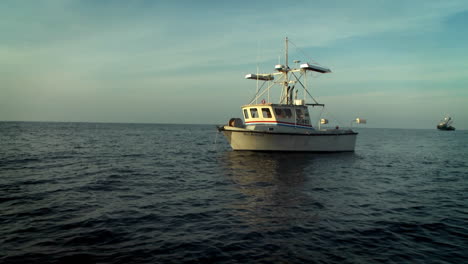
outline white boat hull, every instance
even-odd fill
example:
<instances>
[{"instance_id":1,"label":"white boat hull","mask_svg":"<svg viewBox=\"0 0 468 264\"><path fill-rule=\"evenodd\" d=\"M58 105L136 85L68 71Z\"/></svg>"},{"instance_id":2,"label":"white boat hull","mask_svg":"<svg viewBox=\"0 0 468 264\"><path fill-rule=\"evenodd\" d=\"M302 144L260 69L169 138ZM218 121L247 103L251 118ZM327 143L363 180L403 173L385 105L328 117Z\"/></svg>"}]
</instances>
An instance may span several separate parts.
<instances>
[{"instance_id":1,"label":"white boat hull","mask_svg":"<svg viewBox=\"0 0 468 264\"><path fill-rule=\"evenodd\" d=\"M339 130L319 131L315 131L308 133L276 133L264 131L254 131L246 129L225 126L220 129L224 134L231 146L233 150L266 151L292 151L315 152L345 152L354 151L356 141L357 133L350 131Z\"/></svg>"}]
</instances>

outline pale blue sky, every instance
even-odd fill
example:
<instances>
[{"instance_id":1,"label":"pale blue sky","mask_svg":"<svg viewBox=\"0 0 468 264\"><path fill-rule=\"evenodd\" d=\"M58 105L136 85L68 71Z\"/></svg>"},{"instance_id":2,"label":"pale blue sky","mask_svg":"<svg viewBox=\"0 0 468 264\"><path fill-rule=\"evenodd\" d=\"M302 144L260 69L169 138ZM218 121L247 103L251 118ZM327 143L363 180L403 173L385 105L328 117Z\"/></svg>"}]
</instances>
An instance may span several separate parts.
<instances>
[{"instance_id":1,"label":"pale blue sky","mask_svg":"<svg viewBox=\"0 0 468 264\"><path fill-rule=\"evenodd\" d=\"M357 116L368 119L368 127L432 128L447 114L453 116L457 129L468 129L468 16L468 1L288 1L130 1L18 1L2 0L0 7L0 120L173 123L222 124L232 117L241 116L240 106L249 102L256 88L254 81L244 79L244 74L257 72L257 64L261 71L270 72L282 54L284 37L288 36L309 58L292 49L290 59L312 59L332 69L333 73L319 76L310 83L315 98L328 106L326 111L346 125Z\"/></svg>"}]
</instances>

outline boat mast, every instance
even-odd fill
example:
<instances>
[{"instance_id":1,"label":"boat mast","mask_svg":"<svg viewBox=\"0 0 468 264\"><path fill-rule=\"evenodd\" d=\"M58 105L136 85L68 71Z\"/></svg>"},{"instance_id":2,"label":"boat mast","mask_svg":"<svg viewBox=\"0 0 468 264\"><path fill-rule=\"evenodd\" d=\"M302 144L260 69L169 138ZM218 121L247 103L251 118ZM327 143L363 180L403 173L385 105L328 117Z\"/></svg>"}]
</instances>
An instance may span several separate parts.
<instances>
[{"instance_id":1,"label":"boat mast","mask_svg":"<svg viewBox=\"0 0 468 264\"><path fill-rule=\"evenodd\" d=\"M285 65L284 72L285 76L284 89L286 92L286 103L288 104L292 103L290 101L290 93L293 91L290 91L289 82L289 77L288 56L288 39L286 36L285 41Z\"/></svg>"},{"instance_id":2,"label":"boat mast","mask_svg":"<svg viewBox=\"0 0 468 264\"><path fill-rule=\"evenodd\" d=\"M287 70L288 68L288 39L286 36L285 43L285 64Z\"/></svg>"}]
</instances>

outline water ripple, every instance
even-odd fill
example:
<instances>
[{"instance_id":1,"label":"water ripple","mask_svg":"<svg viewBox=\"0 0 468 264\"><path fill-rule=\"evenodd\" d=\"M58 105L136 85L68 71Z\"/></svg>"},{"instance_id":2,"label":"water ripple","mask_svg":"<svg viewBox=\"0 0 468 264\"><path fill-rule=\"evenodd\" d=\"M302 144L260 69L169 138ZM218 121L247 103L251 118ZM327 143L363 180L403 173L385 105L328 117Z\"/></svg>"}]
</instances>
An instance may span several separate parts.
<instances>
[{"instance_id":1,"label":"water ripple","mask_svg":"<svg viewBox=\"0 0 468 264\"><path fill-rule=\"evenodd\" d=\"M463 263L468 257L465 249L468 244L468 215L466 170L468 133L460 130L450 134L429 130L404 130L364 129L360 131L356 152L329 154L232 152L226 142L219 138L214 146L216 134L214 126L181 125L0 122L0 251L0 263L299 263Z\"/></svg>"}]
</instances>

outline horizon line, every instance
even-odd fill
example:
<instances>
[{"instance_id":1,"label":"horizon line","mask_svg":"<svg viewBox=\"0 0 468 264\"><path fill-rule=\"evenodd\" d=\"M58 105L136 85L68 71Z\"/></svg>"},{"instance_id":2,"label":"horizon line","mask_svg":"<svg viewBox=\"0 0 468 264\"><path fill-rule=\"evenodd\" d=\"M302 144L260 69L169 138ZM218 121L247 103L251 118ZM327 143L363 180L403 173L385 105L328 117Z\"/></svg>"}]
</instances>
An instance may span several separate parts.
<instances>
[{"instance_id":1,"label":"horizon line","mask_svg":"<svg viewBox=\"0 0 468 264\"><path fill-rule=\"evenodd\" d=\"M105 124L132 124L139 125L137 124L144 125L215 125L213 126L219 125L223 124L215 123L167 123L163 122L159 123L155 122L115 122L109 121L111 122L101 121L37 121L15 120L0 120L0 123L16 123L14 122L21 123L72 123ZM406 129L429 130L437 130L436 127L432 128L411 128L389 127L371 127L361 126L359 127L356 126L348 128L367 129ZM468 129L457 129L454 131L464 131Z\"/></svg>"}]
</instances>

